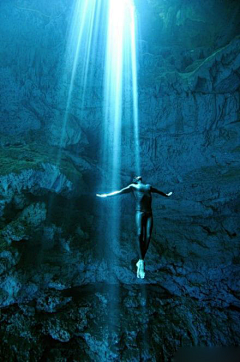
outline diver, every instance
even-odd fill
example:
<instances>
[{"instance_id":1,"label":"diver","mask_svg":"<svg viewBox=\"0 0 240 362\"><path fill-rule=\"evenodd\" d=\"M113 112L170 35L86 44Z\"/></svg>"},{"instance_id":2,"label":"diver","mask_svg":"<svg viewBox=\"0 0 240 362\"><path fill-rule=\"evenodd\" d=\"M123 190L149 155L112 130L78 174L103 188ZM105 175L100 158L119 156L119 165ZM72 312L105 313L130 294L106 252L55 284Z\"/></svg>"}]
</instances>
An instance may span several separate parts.
<instances>
[{"instance_id":1,"label":"diver","mask_svg":"<svg viewBox=\"0 0 240 362\"><path fill-rule=\"evenodd\" d=\"M136 264L137 268L137 278L143 279L145 276L145 266L144 259L149 246L153 225L153 218L151 205L152 201L152 193L156 193L162 196L166 197L170 197L172 195L172 191L167 194L163 193L165 192L160 191L148 184L143 184L141 176L137 176L133 178L133 183L122 189L118 191L116 191L106 194L96 194L96 196L104 198L105 197L113 196L128 193L133 192L136 202L136 218L137 232L139 248L139 259Z\"/></svg>"}]
</instances>

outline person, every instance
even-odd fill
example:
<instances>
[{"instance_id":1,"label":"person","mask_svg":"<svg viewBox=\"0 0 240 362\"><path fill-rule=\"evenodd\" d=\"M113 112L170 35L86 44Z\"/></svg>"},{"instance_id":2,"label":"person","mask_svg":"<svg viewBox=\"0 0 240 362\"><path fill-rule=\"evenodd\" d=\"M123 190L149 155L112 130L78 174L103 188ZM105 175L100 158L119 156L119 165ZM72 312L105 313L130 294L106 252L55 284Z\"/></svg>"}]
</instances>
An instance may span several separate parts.
<instances>
[{"instance_id":1,"label":"person","mask_svg":"<svg viewBox=\"0 0 240 362\"><path fill-rule=\"evenodd\" d=\"M152 205L152 193L156 193L162 196L166 197L170 197L172 195L172 191L167 194L153 187L149 184L143 184L141 176L136 176L131 184L121 190L112 192L107 194L96 194L96 196L104 198L123 194L133 192L136 202L136 218L137 230L139 249L139 259L136 264L137 268L137 277L143 279L145 276L145 264L144 259L149 246L152 232L153 224Z\"/></svg>"}]
</instances>

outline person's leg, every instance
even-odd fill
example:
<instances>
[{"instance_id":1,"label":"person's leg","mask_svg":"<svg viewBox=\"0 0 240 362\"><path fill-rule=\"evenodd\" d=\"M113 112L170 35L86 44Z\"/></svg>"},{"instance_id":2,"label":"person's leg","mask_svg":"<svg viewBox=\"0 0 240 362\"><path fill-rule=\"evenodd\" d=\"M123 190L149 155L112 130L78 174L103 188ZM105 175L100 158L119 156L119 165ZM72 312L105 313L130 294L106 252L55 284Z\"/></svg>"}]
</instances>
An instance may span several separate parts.
<instances>
[{"instance_id":1,"label":"person's leg","mask_svg":"<svg viewBox=\"0 0 240 362\"><path fill-rule=\"evenodd\" d=\"M144 257L145 247L143 238L144 232L143 222L144 220L144 213L139 211L136 212L136 217L137 233L138 243L139 259L143 259Z\"/></svg>"},{"instance_id":2,"label":"person's leg","mask_svg":"<svg viewBox=\"0 0 240 362\"><path fill-rule=\"evenodd\" d=\"M144 257L145 251L144 238L144 234L146 227L146 218L144 213L139 211L136 212L137 233L138 239L139 255L139 259L137 263L136 262L137 270L137 278L144 278L145 274L144 269Z\"/></svg>"},{"instance_id":3,"label":"person's leg","mask_svg":"<svg viewBox=\"0 0 240 362\"><path fill-rule=\"evenodd\" d=\"M153 217L151 213L150 215L148 215L146 222L146 239L144 245L145 243L144 248L145 246L144 251L144 258L145 256L147 251L150 243L151 237L153 226Z\"/></svg>"}]
</instances>

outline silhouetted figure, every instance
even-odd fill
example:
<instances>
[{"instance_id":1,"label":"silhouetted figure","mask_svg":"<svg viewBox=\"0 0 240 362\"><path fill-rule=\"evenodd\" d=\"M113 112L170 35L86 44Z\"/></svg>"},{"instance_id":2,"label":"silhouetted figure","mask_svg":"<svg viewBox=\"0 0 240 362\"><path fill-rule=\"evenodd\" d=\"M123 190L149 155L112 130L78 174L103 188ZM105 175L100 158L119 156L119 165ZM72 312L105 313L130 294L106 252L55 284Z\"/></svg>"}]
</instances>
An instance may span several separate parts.
<instances>
[{"instance_id":1,"label":"silhouetted figure","mask_svg":"<svg viewBox=\"0 0 240 362\"><path fill-rule=\"evenodd\" d=\"M144 259L149 246L153 225L153 218L151 205L152 201L151 193L157 193L165 197L168 197L172 195L172 192L166 194L160 191L148 184L143 184L141 176L138 176L133 179L133 183L126 187L118 191L106 194L98 194L95 196L102 197L106 197L118 195L133 192L136 200L136 216L137 232L139 244L139 260L136 264L137 268L137 278L145 278L145 270Z\"/></svg>"}]
</instances>

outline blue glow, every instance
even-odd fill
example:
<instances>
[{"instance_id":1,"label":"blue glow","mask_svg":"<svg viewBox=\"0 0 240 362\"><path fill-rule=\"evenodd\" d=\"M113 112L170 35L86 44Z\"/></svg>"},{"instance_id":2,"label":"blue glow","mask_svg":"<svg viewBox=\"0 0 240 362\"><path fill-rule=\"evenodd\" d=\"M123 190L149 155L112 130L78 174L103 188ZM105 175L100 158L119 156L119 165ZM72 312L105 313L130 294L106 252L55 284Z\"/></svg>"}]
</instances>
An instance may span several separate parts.
<instances>
[{"instance_id":1,"label":"blue glow","mask_svg":"<svg viewBox=\"0 0 240 362\"><path fill-rule=\"evenodd\" d=\"M129 139L129 143L134 143L131 158L131 171L135 171L135 175L140 173L138 110L137 63L136 34L136 16L133 0L90 0L86 1L76 0L72 14L72 21L69 31L63 76L63 91L65 102L65 110L62 127L60 145L64 148L67 135L67 125L70 109L76 108L79 116L86 108L86 101L91 98L90 89L93 84L93 64L98 53L105 54L103 94L104 134L102 143L103 157L103 169L111 181L112 188L118 188L120 179L122 150L121 143L124 125L125 133ZM130 109L128 115L126 110L127 106Z\"/></svg>"},{"instance_id":2,"label":"blue glow","mask_svg":"<svg viewBox=\"0 0 240 362\"><path fill-rule=\"evenodd\" d=\"M134 138L134 149L132 158L135 158L135 164L132 168L136 174L140 174L139 139L138 114L138 98L137 75L137 60L136 37L136 15L133 0L127 0L121 1L109 0L107 32L107 43L105 69L105 88L104 97L105 119L104 139L103 143L105 150L104 164L109 170L107 173L112 181L112 188L118 188L119 186L121 167L121 142L123 126L128 128L126 137L130 139ZM134 137L130 136L132 127L134 128ZM132 107L132 111L126 112L127 107Z\"/></svg>"},{"instance_id":3,"label":"blue glow","mask_svg":"<svg viewBox=\"0 0 240 362\"><path fill-rule=\"evenodd\" d=\"M133 6L131 8L131 43L132 77L132 84L133 104L133 108L134 126L135 148L135 172L137 175L141 175L140 163L139 148L140 150L139 143L139 127L138 104L138 96L137 73L137 57L136 52L137 54L136 45L136 15Z\"/></svg>"},{"instance_id":4,"label":"blue glow","mask_svg":"<svg viewBox=\"0 0 240 362\"><path fill-rule=\"evenodd\" d=\"M109 0L107 8L106 51L104 85L104 118L103 141L103 160L102 165L106 178L101 188L107 192L117 190L122 186L121 181L121 173L129 162L132 171L134 170L136 174L140 174L138 123L137 53L136 46L136 15L133 0L115 1L117 0ZM120 229L120 216L119 212L120 206L120 198L116 197L111 203L111 215L108 215L107 239L111 239L115 249L119 249ZM134 144L133 153L128 159L122 162L123 152L121 145L123 136L127 138L127 142ZM117 264L117 261L112 259L112 264Z\"/></svg>"},{"instance_id":5,"label":"blue glow","mask_svg":"<svg viewBox=\"0 0 240 362\"><path fill-rule=\"evenodd\" d=\"M103 81L96 76L98 89L102 89L103 136L100 152L102 159L101 167L104 177L102 188L103 192L117 191L122 185L121 175L123 167L126 173L126 167L136 174L140 174L138 107L137 62L136 31L136 14L133 0L77 0L73 9L73 17L69 33L63 78L65 88L64 92L66 102L60 142L64 148L67 135L67 125L70 112L77 111L79 116L86 108L86 103L91 97L91 90L94 86L92 70L96 68L95 58L99 55L100 73L103 66ZM107 283L118 283L116 276L119 265L120 229L120 197L116 196L110 201L104 193L101 197L108 212L102 208L102 215L99 221L100 229L98 251L108 265L110 277ZM122 162L123 153L122 144L122 137L127 137L127 142L132 144L132 154L127 161ZM112 326L111 315L115 315L116 307L109 307L109 328L115 328L114 323ZM117 296L119 288L115 288L113 293Z\"/></svg>"},{"instance_id":6,"label":"blue glow","mask_svg":"<svg viewBox=\"0 0 240 362\"><path fill-rule=\"evenodd\" d=\"M66 104L63 120L60 144L64 147L67 136L67 127L70 111L75 112L79 115L86 110L86 103L91 97L91 90L94 86L92 70L96 68L95 58L100 54L98 61L102 68L102 83L98 84L98 89L102 89L103 132L101 149L102 161L101 167L104 177L102 188L104 192L114 191L122 187L121 173L127 169L140 175L138 107L137 62L136 29L136 14L133 0L76 0L73 10L73 15L68 38L64 72L63 76L64 84L63 91ZM120 198L116 197L112 203L111 215L102 215L108 225L106 235L107 240L114 240L118 243L120 234L119 223L119 206ZM123 155L122 142L123 137L127 138L127 142L132 144L132 154L127 161L122 162ZM97 81L101 81L98 76Z\"/></svg>"},{"instance_id":7,"label":"blue glow","mask_svg":"<svg viewBox=\"0 0 240 362\"><path fill-rule=\"evenodd\" d=\"M96 41L97 37L100 8L101 3L97 0L91 0L85 1L77 0L73 9L72 21L70 26L65 59L65 64L63 76L63 81L68 84L68 88L66 98L65 112L63 122L61 136L60 145L64 146L65 139L67 136L66 127L69 115L69 111L74 101L78 100L78 106L80 109L84 109L84 101L85 101L87 85L90 81L89 65L92 54L94 54L93 49L97 46Z\"/></svg>"}]
</instances>

